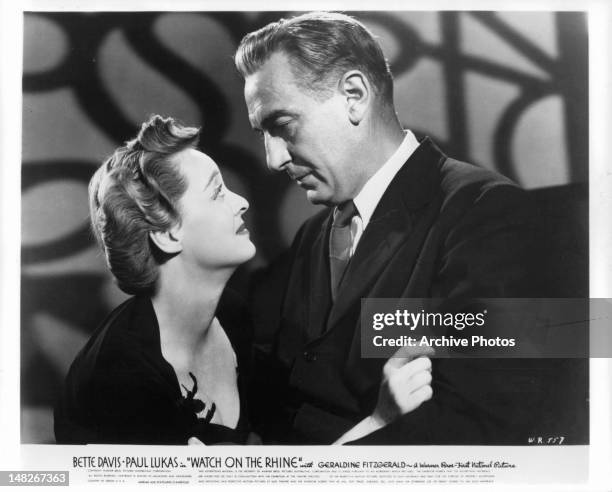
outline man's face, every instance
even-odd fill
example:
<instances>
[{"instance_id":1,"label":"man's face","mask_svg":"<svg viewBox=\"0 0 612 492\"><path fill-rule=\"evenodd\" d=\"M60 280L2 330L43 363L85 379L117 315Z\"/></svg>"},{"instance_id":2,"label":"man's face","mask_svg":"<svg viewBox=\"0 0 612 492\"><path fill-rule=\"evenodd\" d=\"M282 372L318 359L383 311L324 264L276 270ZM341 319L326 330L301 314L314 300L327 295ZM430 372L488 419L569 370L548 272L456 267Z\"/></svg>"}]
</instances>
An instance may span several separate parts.
<instances>
[{"instance_id":1,"label":"man's face","mask_svg":"<svg viewBox=\"0 0 612 492\"><path fill-rule=\"evenodd\" d=\"M245 81L245 98L252 127L263 136L268 167L276 171L285 171L301 187L306 190L308 199L313 203L333 205L353 198L359 190L358 168L355 164L354 146L350 140L355 138L355 131L348 117L347 100L337 88L332 87L331 95L325 98L316 96L298 85L286 54L280 52L272 55L257 72L247 77Z\"/></svg>"}]
</instances>

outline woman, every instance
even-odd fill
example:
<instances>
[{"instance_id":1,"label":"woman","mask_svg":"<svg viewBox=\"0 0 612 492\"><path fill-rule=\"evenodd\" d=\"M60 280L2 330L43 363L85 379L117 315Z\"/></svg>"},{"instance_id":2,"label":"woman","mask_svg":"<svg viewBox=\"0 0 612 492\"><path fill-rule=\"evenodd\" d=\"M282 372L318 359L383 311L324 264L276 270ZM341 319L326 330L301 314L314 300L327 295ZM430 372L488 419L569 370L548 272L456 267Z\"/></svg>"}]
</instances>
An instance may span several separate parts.
<instances>
[{"instance_id":1,"label":"woman","mask_svg":"<svg viewBox=\"0 0 612 492\"><path fill-rule=\"evenodd\" d=\"M62 396L55 410L55 430L57 443L132 443L136 444L245 443L249 441L249 428L244 395L249 362L248 322L222 294L228 280L237 266L253 257L255 249L242 218L248 207L246 200L226 188L218 168L212 159L196 149L199 129L180 126L173 119L155 116L143 125L138 137L117 150L93 175L89 189L91 220L94 232L105 254L107 262L121 289L135 296L116 308L96 331L71 366ZM381 402L374 415L349 431L342 440L355 439L391 420L396 415L388 410L391 396L381 391ZM416 406L431 393L427 376L428 360L414 361L415 372L426 373L425 377L416 378L412 388L420 391Z\"/></svg>"}]
</instances>

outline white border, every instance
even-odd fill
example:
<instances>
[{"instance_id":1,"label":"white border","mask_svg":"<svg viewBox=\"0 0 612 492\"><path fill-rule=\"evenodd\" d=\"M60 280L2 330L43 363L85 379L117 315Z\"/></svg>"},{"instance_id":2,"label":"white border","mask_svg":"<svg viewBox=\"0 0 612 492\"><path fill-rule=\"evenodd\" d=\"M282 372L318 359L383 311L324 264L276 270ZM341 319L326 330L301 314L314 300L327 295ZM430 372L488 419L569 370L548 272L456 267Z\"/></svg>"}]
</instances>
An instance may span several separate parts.
<instances>
[{"instance_id":1,"label":"white border","mask_svg":"<svg viewBox=\"0 0 612 492\"><path fill-rule=\"evenodd\" d=\"M589 14L589 31L590 59L589 63L590 131L589 145L590 155L589 177L590 185L589 191L590 297L612 298L612 192L612 167L609 163L608 146L610 139L612 107L609 94L612 80L611 60L606 48L612 44L612 11L609 4L602 2L593 2ZM591 377L590 383L591 405L590 423L591 427L591 482L612 491L612 385L612 359L591 359L591 373L598 377Z\"/></svg>"},{"instance_id":2,"label":"white border","mask_svg":"<svg viewBox=\"0 0 612 492\"><path fill-rule=\"evenodd\" d=\"M24 0L20 2L8 0L0 4L0 152L0 470L20 468L19 389L20 357L19 351L20 215L21 109L22 12L30 10L92 11L171 10L259 10L257 5L247 0L173 0L131 0ZM380 0L373 1L289 1L267 0L264 10L310 10L325 9L350 10L587 10L589 14L590 92L590 265L591 297L612 297L612 232L611 228L612 206L612 167L609 163L609 142L612 135L610 96L612 64L606 50L612 45L612 6L608 0L473 0L469 1L431 0L425 6L423 1ZM611 363L609 358L591 361L591 477L586 486L519 487L522 490L612 490L612 430ZM495 489L512 491L513 487Z\"/></svg>"},{"instance_id":3,"label":"white border","mask_svg":"<svg viewBox=\"0 0 612 492\"><path fill-rule=\"evenodd\" d=\"M21 162L21 122L22 32L21 11L9 2L1 2L0 18L2 23L0 30L0 106L1 110L0 129L0 434L1 438L0 451L0 470L17 462L20 430L19 406L20 342L19 332L20 250L21 182L20 176Z\"/></svg>"}]
</instances>

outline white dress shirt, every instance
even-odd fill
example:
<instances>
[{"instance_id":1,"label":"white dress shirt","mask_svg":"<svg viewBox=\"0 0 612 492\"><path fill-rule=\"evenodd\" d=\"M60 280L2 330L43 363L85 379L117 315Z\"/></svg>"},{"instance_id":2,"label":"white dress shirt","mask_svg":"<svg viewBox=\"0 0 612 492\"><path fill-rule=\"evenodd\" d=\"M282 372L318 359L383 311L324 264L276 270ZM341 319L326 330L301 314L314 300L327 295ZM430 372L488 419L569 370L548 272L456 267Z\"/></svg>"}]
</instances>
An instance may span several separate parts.
<instances>
[{"instance_id":1,"label":"white dress shirt","mask_svg":"<svg viewBox=\"0 0 612 492\"><path fill-rule=\"evenodd\" d=\"M352 219L350 228L352 245L350 251L350 256L352 257L360 239L372 216L382 196L397 173L419 145L419 143L413 133L409 130L405 130L405 136L403 141L394 153L365 184L359 193L353 200L358 213Z\"/></svg>"}]
</instances>

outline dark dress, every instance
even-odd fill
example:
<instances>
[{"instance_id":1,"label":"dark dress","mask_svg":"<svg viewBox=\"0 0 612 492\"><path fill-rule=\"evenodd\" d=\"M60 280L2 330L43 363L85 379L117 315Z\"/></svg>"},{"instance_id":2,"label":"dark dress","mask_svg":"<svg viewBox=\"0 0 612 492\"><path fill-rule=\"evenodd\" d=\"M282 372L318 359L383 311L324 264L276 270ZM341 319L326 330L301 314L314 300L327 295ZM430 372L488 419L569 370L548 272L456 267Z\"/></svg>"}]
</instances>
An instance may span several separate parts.
<instances>
[{"instance_id":1,"label":"dark dress","mask_svg":"<svg viewBox=\"0 0 612 492\"><path fill-rule=\"evenodd\" d=\"M245 369L249 364L250 338L247 318L228 301L228 295L223 295L217 315L233 347L238 363L237 380L240 397L240 416L235 429L208 422L206 418L211 408L207 408L197 416L203 406L197 395L183 394L173 367L162 356L158 322L149 297L134 297L117 307L94 333L72 363L54 413L54 428L57 444L107 443L112 444L186 444L190 437L195 436L206 444L227 443L245 443L249 432L247 417Z\"/></svg>"}]
</instances>

